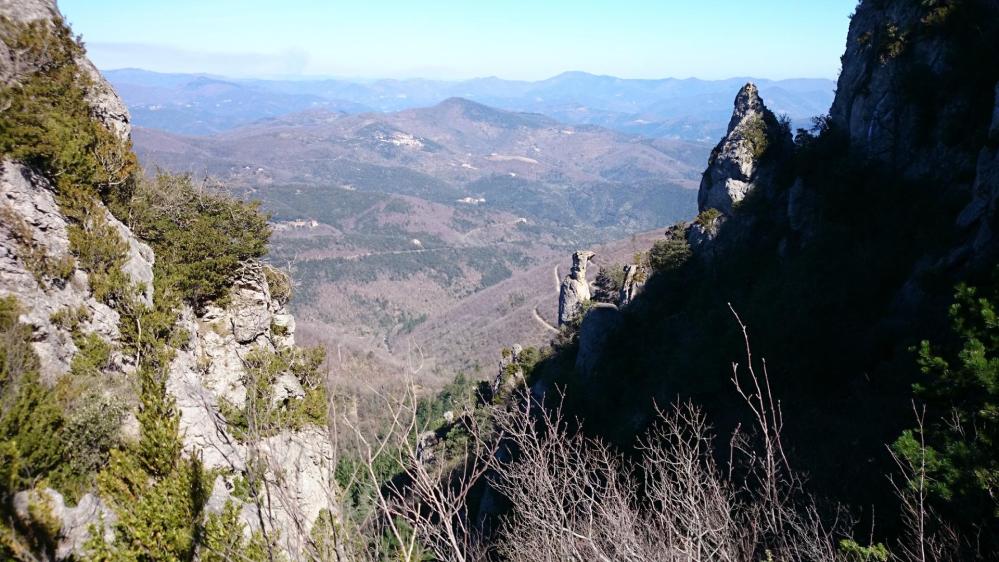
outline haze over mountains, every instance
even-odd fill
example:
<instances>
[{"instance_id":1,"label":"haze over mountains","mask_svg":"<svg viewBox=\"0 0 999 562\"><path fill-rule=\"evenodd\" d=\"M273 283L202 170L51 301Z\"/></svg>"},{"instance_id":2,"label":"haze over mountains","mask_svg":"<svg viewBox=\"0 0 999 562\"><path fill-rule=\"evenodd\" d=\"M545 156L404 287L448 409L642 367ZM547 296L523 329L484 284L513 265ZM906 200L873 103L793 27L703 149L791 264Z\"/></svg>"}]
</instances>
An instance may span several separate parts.
<instances>
[{"instance_id":1,"label":"haze over mountains","mask_svg":"<svg viewBox=\"0 0 999 562\"><path fill-rule=\"evenodd\" d=\"M187 135L205 135L235 128L263 119L318 108L343 113L384 112L435 105L449 98L460 97L501 109L538 113L572 124L596 124L622 132L647 136L713 142L723 134L736 91L748 81L756 82L766 103L778 114L787 114L797 126L806 126L811 117L827 112L833 97L835 82L827 79L792 79L776 81L742 77L723 80L675 79L625 79L570 71L545 80L530 82L487 77L455 82L423 79L357 81L338 79L267 80L229 78L194 74L165 74L135 69L120 69L103 72L129 106L135 124Z\"/></svg>"}]
</instances>

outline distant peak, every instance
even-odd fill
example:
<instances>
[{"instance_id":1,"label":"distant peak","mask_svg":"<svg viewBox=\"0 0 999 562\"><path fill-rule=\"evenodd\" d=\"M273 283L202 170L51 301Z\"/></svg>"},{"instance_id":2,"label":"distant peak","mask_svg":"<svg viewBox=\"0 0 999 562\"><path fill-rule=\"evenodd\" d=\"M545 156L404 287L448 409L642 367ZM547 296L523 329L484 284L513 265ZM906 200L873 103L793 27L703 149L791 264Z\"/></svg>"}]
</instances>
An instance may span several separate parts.
<instances>
[{"instance_id":1,"label":"distant peak","mask_svg":"<svg viewBox=\"0 0 999 562\"><path fill-rule=\"evenodd\" d=\"M465 98L459 97L450 97L439 103L438 107L445 109L450 108L464 109L475 108L483 108L488 107L481 104Z\"/></svg>"}]
</instances>

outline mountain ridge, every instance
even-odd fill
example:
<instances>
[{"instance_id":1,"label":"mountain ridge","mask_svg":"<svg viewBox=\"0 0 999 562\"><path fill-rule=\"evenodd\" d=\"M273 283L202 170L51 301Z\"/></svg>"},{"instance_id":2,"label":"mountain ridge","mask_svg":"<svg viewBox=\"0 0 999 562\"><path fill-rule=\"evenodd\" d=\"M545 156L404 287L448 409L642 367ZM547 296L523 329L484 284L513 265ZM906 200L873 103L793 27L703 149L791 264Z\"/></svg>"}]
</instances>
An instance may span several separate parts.
<instances>
[{"instance_id":1,"label":"mountain ridge","mask_svg":"<svg viewBox=\"0 0 999 562\"><path fill-rule=\"evenodd\" d=\"M284 106L287 114L312 107L333 107L352 113L371 111L390 112L410 108L432 106L451 97L462 97L502 109L540 113L572 124L599 123L620 131L656 137L702 140L714 139L724 132L716 123L724 117L724 106L746 78L703 80L695 78L629 79L573 71L536 81L508 80L492 77L455 81L420 79L385 79L364 81L334 78L289 80L270 80L230 78L206 74L163 74L134 69L104 71L134 112L137 123L190 134L210 134L249 123L256 118L276 115L234 113L214 122L209 118L217 100L206 99L204 105L187 107L181 91L184 84L199 79L219 80L239 85L242 90L233 99L244 97L266 101L267 108ZM754 80L776 112L788 113L796 123L807 125L811 116L827 113L835 83L824 79ZM155 113L170 110L172 122Z\"/></svg>"}]
</instances>

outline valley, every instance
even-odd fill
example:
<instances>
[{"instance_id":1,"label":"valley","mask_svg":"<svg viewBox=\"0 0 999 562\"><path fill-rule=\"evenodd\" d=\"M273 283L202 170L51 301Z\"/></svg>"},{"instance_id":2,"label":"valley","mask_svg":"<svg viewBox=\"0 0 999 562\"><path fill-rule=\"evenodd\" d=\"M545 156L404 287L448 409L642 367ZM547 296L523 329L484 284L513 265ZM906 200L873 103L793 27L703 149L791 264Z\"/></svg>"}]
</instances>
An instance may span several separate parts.
<instances>
[{"instance_id":1,"label":"valley","mask_svg":"<svg viewBox=\"0 0 999 562\"><path fill-rule=\"evenodd\" d=\"M397 377L421 353L421 381L435 388L461 371L477 377L491 377L499 346L544 344L552 333L533 317L535 311L552 323L558 294L553 294L551 271L576 249L621 240L597 253L609 263L624 263L662 234L661 227L694 215L701 164L707 155L708 145L687 141L638 137L591 125L569 125L543 115L500 110L455 97L432 107L350 115L318 109L277 117L215 135L191 137L138 127L133 134L135 149L146 168L188 173L209 186L219 185L243 199L259 199L271 215L274 232L269 261L291 273L295 286L294 308L303 338L363 359L364 366L344 369L344 377L375 373L386 381Z\"/></svg>"}]
</instances>

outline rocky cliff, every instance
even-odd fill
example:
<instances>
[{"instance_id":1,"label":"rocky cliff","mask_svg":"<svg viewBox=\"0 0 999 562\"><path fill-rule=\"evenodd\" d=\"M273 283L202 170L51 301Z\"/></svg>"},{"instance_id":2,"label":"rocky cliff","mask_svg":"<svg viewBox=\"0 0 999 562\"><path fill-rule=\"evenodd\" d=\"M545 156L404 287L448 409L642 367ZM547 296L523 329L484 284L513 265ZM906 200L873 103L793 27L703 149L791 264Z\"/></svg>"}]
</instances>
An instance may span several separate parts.
<instances>
[{"instance_id":1,"label":"rocky cliff","mask_svg":"<svg viewBox=\"0 0 999 562\"><path fill-rule=\"evenodd\" d=\"M859 157L875 161L898 175L917 181L932 181L967 202L955 226L963 231L965 243L951 259L985 262L994 256L995 199L999 176L997 146L999 139L999 74L995 22L999 20L999 4L985 1L909 3L908 2L861 2L851 22L836 97L830 112L831 126L848 137L851 150Z\"/></svg>"},{"instance_id":2,"label":"rocky cliff","mask_svg":"<svg viewBox=\"0 0 999 562\"><path fill-rule=\"evenodd\" d=\"M224 306L211 304L198 312L188 305L181 312L179 322L191 339L178 350L170 366L167 390L176 398L184 449L188 454L200 456L206 469L222 473L215 481L207 506L210 511L219 512L228 500L240 505L242 521L253 531L264 531L279 538L279 545L294 559L306 552L311 527L323 509L336 514L333 443L324 427L307 427L300 430L284 429L258 437L239 435L231 428L226 416L225 405L241 405L247 402L247 387L255 382L251 365L255 353L276 354L294 351L295 323L287 308L287 300L275 295L270 283L279 273L265 274L266 266L256 262L246 263L235 281L229 303ZM267 398L277 409L306 399L306 390L300 380L289 371L277 373ZM255 464L262 471L258 476L273 494L272 503L267 505L241 499L234 492L238 480L245 479Z\"/></svg>"},{"instance_id":3,"label":"rocky cliff","mask_svg":"<svg viewBox=\"0 0 999 562\"><path fill-rule=\"evenodd\" d=\"M335 513L331 442L323 424L325 395L317 361L295 347L295 322L287 308L291 284L286 276L254 259L245 259L218 301L177 301L160 287L160 270L153 248L110 210L129 207L123 196L103 194L120 183L114 174L129 163L123 152L101 152L111 144L127 148L131 129L127 108L78 47L66 42L60 48L74 55L71 61L49 63L44 49L15 48L19 41L57 40L62 24L54 0L0 0L0 90L14 95L43 72L71 69L70 86L80 89L86 115L73 114L72 93L55 92L70 98L65 108L58 97L37 111L50 111L85 131L93 123L104 132L95 133L96 166L78 177L113 178L98 186L59 183L62 168L77 174L77 161L61 161L63 146L55 145L52 154L35 155L10 128L0 133L4 152L0 158L0 301L15 303L35 357L42 388L67 409L59 419L75 420L86 402L66 393L82 392L112 406L86 423L111 425L108 441L124 448L147 441L158 423L168 428L175 414L184 459L199 459L213 479L203 516L221 513L228 502L238 507L240 522L294 558L304 553L311 528L322 510ZM102 522L106 542L120 540L118 511L132 508L100 497L91 472L88 483L66 495L49 486L0 492L0 509L14 517L11 530L1 526L0 556L33 541L38 559L63 559L82 555L91 530ZM266 414L290 422L273 423L253 434L230 418L246 417L253 392L262 393ZM165 370L163 419L149 418L155 408L146 394L160 366L149 354L171 359ZM267 502L236 487L251 479L268 490ZM0 379L0 392L6 396L29 382ZM315 414L292 416L308 400ZM36 103L49 93L43 91L18 103ZM48 141L64 131L43 134ZM71 426L87 435L88 426ZM91 466L88 470L104 471L108 466ZM157 324L174 317L173 326ZM69 449L65 454L74 458L80 452Z\"/></svg>"},{"instance_id":4,"label":"rocky cliff","mask_svg":"<svg viewBox=\"0 0 999 562\"><path fill-rule=\"evenodd\" d=\"M573 380L568 389L590 429L621 443L629 443L655 414L655 405L690 399L702 406L724 431L744 422L739 398L732 389L732 361L739 361L745 343L728 307L729 302L748 324L755 357L766 356L773 392L782 402L788 440L797 443L794 459L823 491L870 505L885 500L881 474L892 469L884 448L912 423L912 384L922 381L911 350L921 339L939 340L947 333L947 311L958 283L988 283L996 263L997 150L999 141L999 5L992 1L924 2L864 0L851 21L836 98L828 116L819 116L813 128L793 135L749 83L738 93L727 133L712 152L699 191L700 216L671 229L666 241L678 256L677 238L684 239L693 258L655 272L641 294L615 316L613 331L592 330L602 339L564 351L537 380ZM849 458L871 459L862 469Z\"/></svg>"}]
</instances>

